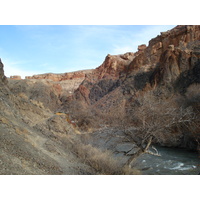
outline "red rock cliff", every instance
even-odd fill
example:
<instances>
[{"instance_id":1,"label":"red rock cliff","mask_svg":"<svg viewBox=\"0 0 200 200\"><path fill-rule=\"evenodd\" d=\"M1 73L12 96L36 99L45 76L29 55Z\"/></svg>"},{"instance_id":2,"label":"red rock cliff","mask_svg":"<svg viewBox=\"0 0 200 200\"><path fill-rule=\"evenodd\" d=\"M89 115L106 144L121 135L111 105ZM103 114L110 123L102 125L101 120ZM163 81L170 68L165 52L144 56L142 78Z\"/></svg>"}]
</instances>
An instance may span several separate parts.
<instances>
[{"instance_id":1,"label":"red rock cliff","mask_svg":"<svg viewBox=\"0 0 200 200\"><path fill-rule=\"evenodd\" d=\"M82 70L80 71L72 72L60 74L49 73L36 75L30 76L26 76L25 79L49 79L53 81L61 81L65 80L80 79L80 78L84 79L86 74L90 73L94 70Z\"/></svg>"},{"instance_id":2,"label":"red rock cliff","mask_svg":"<svg viewBox=\"0 0 200 200\"><path fill-rule=\"evenodd\" d=\"M135 91L144 89L148 85L156 87L158 83L162 82L165 84L174 84L182 73L193 68L199 59L200 35L200 26L196 25L186 25L182 26L177 26L171 30L162 33L156 37L149 41L149 46L143 45L138 46L138 52L134 53L127 53L123 55L108 55L102 65L97 68L89 75L84 80L76 92L76 98L88 102L92 104L96 103L105 96L106 96L116 88L120 86L122 89L124 94L135 94Z\"/></svg>"}]
</instances>

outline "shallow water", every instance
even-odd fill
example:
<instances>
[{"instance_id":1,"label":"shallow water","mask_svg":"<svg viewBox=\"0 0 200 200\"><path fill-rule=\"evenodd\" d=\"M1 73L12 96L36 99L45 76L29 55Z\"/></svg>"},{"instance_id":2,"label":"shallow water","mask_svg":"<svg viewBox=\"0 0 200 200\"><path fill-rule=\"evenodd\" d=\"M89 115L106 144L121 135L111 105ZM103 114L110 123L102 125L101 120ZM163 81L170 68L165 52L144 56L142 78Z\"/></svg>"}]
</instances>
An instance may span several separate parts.
<instances>
[{"instance_id":1,"label":"shallow water","mask_svg":"<svg viewBox=\"0 0 200 200\"><path fill-rule=\"evenodd\" d=\"M200 173L200 158L197 152L186 150L186 149L156 146L155 146L161 156L160 157L148 154L144 154L138 157L134 162L132 166L140 170L141 170L142 174L157 175L185 175L196 175ZM129 157L125 156L124 154L118 152L127 151L132 148L132 143L122 142L121 136L123 136L122 131L118 130L105 129L105 130L95 132L91 135L91 139L90 143L94 146L103 150L108 150L112 152L117 159L123 166L127 161Z\"/></svg>"},{"instance_id":2,"label":"shallow water","mask_svg":"<svg viewBox=\"0 0 200 200\"><path fill-rule=\"evenodd\" d=\"M197 175L200 171L200 161L199 156L196 152L178 148L172 148L162 147L156 146L157 150L159 151L160 157L147 154L145 154L141 156L137 159L133 165L135 167L141 170L143 175L144 174L154 174L159 175L157 174L168 175L179 175L177 174L184 175L184 174L191 175Z\"/></svg>"}]
</instances>

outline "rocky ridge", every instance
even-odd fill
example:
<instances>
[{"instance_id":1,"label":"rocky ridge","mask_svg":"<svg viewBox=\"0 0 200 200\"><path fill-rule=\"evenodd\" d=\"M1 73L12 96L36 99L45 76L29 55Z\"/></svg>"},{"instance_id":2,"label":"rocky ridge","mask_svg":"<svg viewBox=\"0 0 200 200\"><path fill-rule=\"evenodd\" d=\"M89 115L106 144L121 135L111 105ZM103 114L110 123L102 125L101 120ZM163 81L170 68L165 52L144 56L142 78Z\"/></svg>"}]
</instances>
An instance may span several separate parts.
<instances>
[{"instance_id":1,"label":"rocky ridge","mask_svg":"<svg viewBox=\"0 0 200 200\"><path fill-rule=\"evenodd\" d=\"M150 41L148 46L142 45L138 46L138 52L134 53L127 53L123 55L114 56L108 55L102 65L94 70L90 76L87 76L76 92L77 99L84 99L88 104L93 104L99 100L119 86L123 89L123 93L129 94L133 95L136 91L145 89L145 87L155 87L161 82L166 85L173 85L175 88L175 83L181 75L187 71L194 69L199 62L199 54L200 26L177 26L169 31L163 33Z\"/></svg>"},{"instance_id":2,"label":"rocky ridge","mask_svg":"<svg viewBox=\"0 0 200 200\"><path fill-rule=\"evenodd\" d=\"M54 90L50 96L50 91L47 95L45 89L39 93L37 92L37 95L41 96L41 93L46 94L46 98L44 94L42 96L44 105L45 105L49 106L50 100L48 102L43 99L47 98L52 95L55 95L59 98L52 104L56 104L58 105L53 107L59 107L60 103L59 104L59 99L62 95L62 99L72 95L72 93L76 90L87 75L93 72L93 69L89 70L82 70L73 72L58 74L51 73L41 74L31 76L27 76L23 79L18 75L11 76L8 78L10 87L12 91L16 93L23 92L29 88L30 90L31 86L33 90L29 91L28 94L33 93L31 94L35 94L36 90L38 90L39 87L43 88L47 87L48 89L46 90ZM35 97L30 97L30 99L34 99ZM39 101L41 98L36 97ZM22 85L25 83L26 87ZM21 91L19 91L19 88L21 88ZM16 83L16 88L15 86Z\"/></svg>"},{"instance_id":3,"label":"rocky ridge","mask_svg":"<svg viewBox=\"0 0 200 200\"><path fill-rule=\"evenodd\" d=\"M86 75L92 72L94 70L82 70L78 71L66 73L58 74L51 73L41 74L30 76L26 76L25 79L48 79L56 82L59 81L69 80L76 79L84 79Z\"/></svg>"}]
</instances>

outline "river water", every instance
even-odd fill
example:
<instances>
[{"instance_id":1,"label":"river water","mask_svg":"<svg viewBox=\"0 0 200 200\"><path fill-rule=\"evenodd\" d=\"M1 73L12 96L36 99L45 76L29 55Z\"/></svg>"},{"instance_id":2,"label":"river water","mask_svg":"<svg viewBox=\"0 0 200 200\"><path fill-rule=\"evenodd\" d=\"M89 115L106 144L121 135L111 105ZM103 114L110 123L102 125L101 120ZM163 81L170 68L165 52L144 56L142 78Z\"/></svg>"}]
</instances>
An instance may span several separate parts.
<instances>
[{"instance_id":1,"label":"river water","mask_svg":"<svg viewBox=\"0 0 200 200\"><path fill-rule=\"evenodd\" d=\"M141 170L142 174L148 174L153 175L151 174L160 175L196 175L200 173L200 161L199 156L197 152L191 151L184 149L176 148L172 148L162 147L156 146L156 147L158 151L161 156L160 157L146 154L144 154L137 159L133 165L135 167L140 170Z\"/></svg>"},{"instance_id":2,"label":"river water","mask_svg":"<svg viewBox=\"0 0 200 200\"><path fill-rule=\"evenodd\" d=\"M148 154L144 154L140 156L133 162L132 166L140 170L142 174L147 175L196 175L200 173L200 158L197 152L179 148L163 147L159 146L155 146L161 156L156 156ZM133 144L122 142L121 135L121 131L117 130L105 129L104 130L93 132L95 133L91 134L90 141L89 143L98 148L111 151L116 158L122 162L122 165L127 161L129 157L123 154L118 152L127 151L131 149Z\"/></svg>"}]
</instances>

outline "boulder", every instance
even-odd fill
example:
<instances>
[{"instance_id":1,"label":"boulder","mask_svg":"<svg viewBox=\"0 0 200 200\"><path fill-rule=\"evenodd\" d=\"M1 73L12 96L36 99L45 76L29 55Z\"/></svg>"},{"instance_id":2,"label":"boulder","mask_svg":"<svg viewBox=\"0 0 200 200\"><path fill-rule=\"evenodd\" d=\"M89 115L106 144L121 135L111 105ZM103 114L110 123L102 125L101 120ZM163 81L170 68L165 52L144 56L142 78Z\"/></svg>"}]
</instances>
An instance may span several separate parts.
<instances>
[{"instance_id":1,"label":"boulder","mask_svg":"<svg viewBox=\"0 0 200 200\"><path fill-rule=\"evenodd\" d=\"M147 48L145 44L140 45L138 47L138 51L141 52L145 50Z\"/></svg>"}]
</instances>

